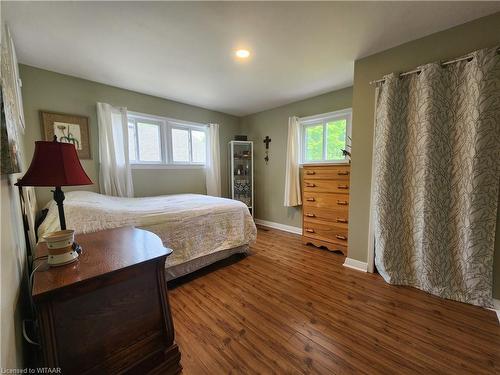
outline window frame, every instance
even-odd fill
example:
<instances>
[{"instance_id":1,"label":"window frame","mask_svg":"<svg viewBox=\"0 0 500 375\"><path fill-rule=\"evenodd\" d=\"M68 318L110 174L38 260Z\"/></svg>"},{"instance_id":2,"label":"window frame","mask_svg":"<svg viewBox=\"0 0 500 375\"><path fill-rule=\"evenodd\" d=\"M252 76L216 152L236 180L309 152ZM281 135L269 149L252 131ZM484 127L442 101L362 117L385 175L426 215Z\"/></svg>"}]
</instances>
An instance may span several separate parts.
<instances>
[{"instance_id":1,"label":"window frame","mask_svg":"<svg viewBox=\"0 0 500 375\"><path fill-rule=\"evenodd\" d=\"M350 159L346 156L342 159L326 159L327 149L326 124L329 122L344 119L346 120L346 136L351 138L352 124L352 108L347 108L340 110L321 114L299 118L300 128L299 153L300 151L300 165L325 164L344 164ZM312 161L306 160L306 128L319 125L323 125L323 155L322 160ZM347 146L348 139L346 139L346 144Z\"/></svg>"},{"instance_id":2,"label":"window frame","mask_svg":"<svg viewBox=\"0 0 500 375\"><path fill-rule=\"evenodd\" d=\"M204 124L141 113L128 111L127 114L127 131L129 119L133 119L135 126L136 160L131 160L129 155L129 162L132 169L192 169L205 168L208 155L208 126ZM137 121L142 120L145 122L159 125L160 133L161 162L147 161L140 161L139 156ZM173 159L172 129L181 129L189 131L189 147L189 162L175 162ZM205 133L205 150L206 158L204 163L197 162L193 162L192 145L192 138L191 133L193 130L200 131Z\"/></svg>"},{"instance_id":3,"label":"window frame","mask_svg":"<svg viewBox=\"0 0 500 375\"><path fill-rule=\"evenodd\" d=\"M164 154L164 148L162 140L164 136L163 134L164 130L161 122L155 119L143 117L135 116L129 116L127 113L127 132L128 130L128 125L131 119L134 123L135 141L135 160L131 160L129 155L129 164L155 165L159 165L164 164L165 159ZM139 135L137 122L142 120L145 123L151 124L155 125L159 127L160 153L161 161L144 161L140 160L139 155ZM129 151L130 154L130 148Z\"/></svg>"}]
</instances>

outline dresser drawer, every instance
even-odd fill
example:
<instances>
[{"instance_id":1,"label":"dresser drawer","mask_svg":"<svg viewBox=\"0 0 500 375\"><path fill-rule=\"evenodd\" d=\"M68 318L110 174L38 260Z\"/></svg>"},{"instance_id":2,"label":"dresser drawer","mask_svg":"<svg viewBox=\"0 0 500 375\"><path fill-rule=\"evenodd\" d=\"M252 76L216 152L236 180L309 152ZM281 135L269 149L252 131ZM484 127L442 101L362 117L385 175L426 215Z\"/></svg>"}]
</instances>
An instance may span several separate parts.
<instances>
[{"instance_id":1,"label":"dresser drawer","mask_svg":"<svg viewBox=\"0 0 500 375\"><path fill-rule=\"evenodd\" d=\"M348 249L347 236L348 232L349 212L350 168L350 164L330 164L314 165L303 165L302 177L303 223L303 233L302 240L304 244L310 244L319 247L325 247L330 250L335 251L339 250L346 256Z\"/></svg>"},{"instance_id":2,"label":"dresser drawer","mask_svg":"<svg viewBox=\"0 0 500 375\"><path fill-rule=\"evenodd\" d=\"M335 223L339 225L345 225L347 228L348 220L348 211L347 206L343 206L338 209L336 208L328 209L324 208L320 208L312 206L303 206L303 212L304 220L313 221L319 220L331 223Z\"/></svg>"},{"instance_id":3,"label":"dresser drawer","mask_svg":"<svg viewBox=\"0 0 500 375\"><path fill-rule=\"evenodd\" d=\"M319 180L304 180L303 191L308 192L338 193L343 194L341 193L348 194L349 192L349 181L335 180L317 179Z\"/></svg>"},{"instance_id":4,"label":"dresser drawer","mask_svg":"<svg viewBox=\"0 0 500 375\"><path fill-rule=\"evenodd\" d=\"M303 236L308 237L315 238L320 240L339 243L343 244L347 244L348 234L348 230L346 226L342 224L342 226L326 222L312 221L305 219L304 220Z\"/></svg>"},{"instance_id":5,"label":"dresser drawer","mask_svg":"<svg viewBox=\"0 0 500 375\"><path fill-rule=\"evenodd\" d=\"M303 207L309 206L322 208L335 209L344 209L348 211L349 200L349 196L345 194L327 193L321 193L303 192Z\"/></svg>"},{"instance_id":6,"label":"dresser drawer","mask_svg":"<svg viewBox=\"0 0 500 375\"><path fill-rule=\"evenodd\" d=\"M306 180L329 179L332 180L340 180L344 181L349 180L350 174L350 165L340 165L338 166L315 166L313 167L309 166L305 166L303 170L303 179Z\"/></svg>"}]
</instances>

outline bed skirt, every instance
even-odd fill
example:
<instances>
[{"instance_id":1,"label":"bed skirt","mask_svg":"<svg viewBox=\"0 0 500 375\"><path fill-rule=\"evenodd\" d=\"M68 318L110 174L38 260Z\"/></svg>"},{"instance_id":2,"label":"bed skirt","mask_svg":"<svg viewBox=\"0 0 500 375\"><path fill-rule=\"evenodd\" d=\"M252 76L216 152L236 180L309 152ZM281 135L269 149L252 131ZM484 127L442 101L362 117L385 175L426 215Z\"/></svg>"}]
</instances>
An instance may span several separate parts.
<instances>
[{"instance_id":1,"label":"bed skirt","mask_svg":"<svg viewBox=\"0 0 500 375\"><path fill-rule=\"evenodd\" d=\"M204 267L226 258L234 254L240 253L249 254L249 247L250 246L246 245L241 246L229 249L223 250L197 258L188 261L180 264L169 267L166 267L166 282L188 274L196 271Z\"/></svg>"}]
</instances>

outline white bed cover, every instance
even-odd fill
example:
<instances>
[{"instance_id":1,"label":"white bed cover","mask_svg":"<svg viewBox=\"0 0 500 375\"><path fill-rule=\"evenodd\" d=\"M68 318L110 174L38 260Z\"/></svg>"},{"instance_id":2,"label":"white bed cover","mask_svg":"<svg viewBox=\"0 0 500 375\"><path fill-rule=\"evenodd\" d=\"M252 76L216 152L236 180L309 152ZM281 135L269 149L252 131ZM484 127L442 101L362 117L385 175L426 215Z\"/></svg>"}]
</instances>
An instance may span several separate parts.
<instances>
[{"instance_id":1,"label":"white bed cover","mask_svg":"<svg viewBox=\"0 0 500 375\"><path fill-rule=\"evenodd\" d=\"M227 199L195 194L183 194L138 198L129 198L113 197L85 191L74 191L65 194L64 207L67 229L75 229L76 233L86 233L130 225L151 231L158 235L166 246L174 250L173 254L167 258L166 268L171 267L224 250L235 248L253 243L256 238L256 227L247 207L243 202ZM49 210L45 219L38 229L39 239L45 234L59 229L59 219L56 203L52 201L46 206Z\"/></svg>"}]
</instances>

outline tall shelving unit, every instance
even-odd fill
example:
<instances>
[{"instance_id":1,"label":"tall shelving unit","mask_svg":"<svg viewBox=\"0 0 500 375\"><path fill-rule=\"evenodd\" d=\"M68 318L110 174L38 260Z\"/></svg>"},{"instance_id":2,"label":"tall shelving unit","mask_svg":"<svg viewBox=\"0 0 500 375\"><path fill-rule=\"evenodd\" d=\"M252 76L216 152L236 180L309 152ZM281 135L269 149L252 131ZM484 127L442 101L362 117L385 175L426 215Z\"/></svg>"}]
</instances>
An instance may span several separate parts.
<instances>
[{"instance_id":1,"label":"tall shelving unit","mask_svg":"<svg viewBox=\"0 0 500 375\"><path fill-rule=\"evenodd\" d=\"M254 175L253 166L254 162L253 157L253 141L229 141L229 158L230 162L229 169L231 198L245 203L248 207L252 215L254 215Z\"/></svg>"}]
</instances>

